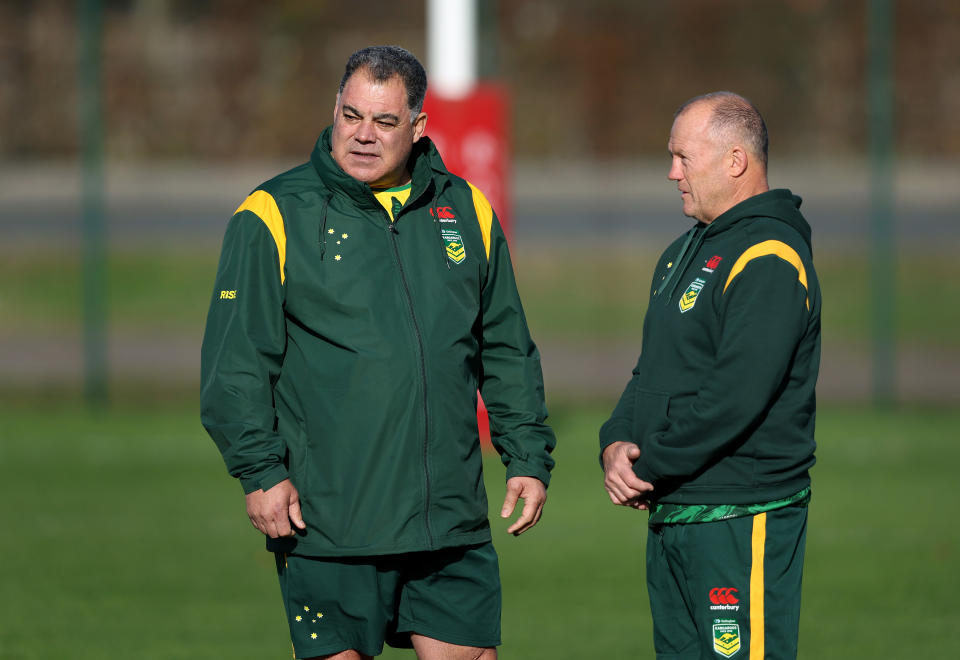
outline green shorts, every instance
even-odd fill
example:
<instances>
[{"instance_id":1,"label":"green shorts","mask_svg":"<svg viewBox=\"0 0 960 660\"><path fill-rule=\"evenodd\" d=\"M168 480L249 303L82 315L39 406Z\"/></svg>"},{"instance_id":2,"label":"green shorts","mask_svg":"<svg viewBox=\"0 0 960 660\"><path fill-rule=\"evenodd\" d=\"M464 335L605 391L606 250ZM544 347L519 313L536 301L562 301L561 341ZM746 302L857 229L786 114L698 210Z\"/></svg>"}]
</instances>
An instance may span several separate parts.
<instances>
[{"instance_id":1,"label":"green shorts","mask_svg":"<svg viewBox=\"0 0 960 660\"><path fill-rule=\"evenodd\" d=\"M490 542L482 545L450 548L433 551L370 557L313 557L276 553L277 569L296 658L305 658L331 654L350 649L372 656L382 653L384 642L396 648L411 648L410 632L457 645L487 647L500 645L501 592L497 554Z\"/></svg>"},{"instance_id":2,"label":"green shorts","mask_svg":"<svg viewBox=\"0 0 960 660\"><path fill-rule=\"evenodd\" d=\"M797 654L802 575L808 510L806 506L789 506L754 515L713 522L650 525L647 541L647 581L654 627L654 643L658 660L675 660L717 658L795 658Z\"/></svg>"}]
</instances>

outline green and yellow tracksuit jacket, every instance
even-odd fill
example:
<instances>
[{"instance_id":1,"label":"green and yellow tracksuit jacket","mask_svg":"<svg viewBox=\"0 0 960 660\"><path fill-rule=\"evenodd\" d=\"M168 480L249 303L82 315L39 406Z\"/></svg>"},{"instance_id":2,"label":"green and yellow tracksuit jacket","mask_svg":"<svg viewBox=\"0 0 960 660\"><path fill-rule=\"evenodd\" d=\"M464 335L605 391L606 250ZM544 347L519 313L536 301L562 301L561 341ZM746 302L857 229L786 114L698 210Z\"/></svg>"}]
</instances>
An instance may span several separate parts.
<instances>
[{"instance_id":1,"label":"green and yellow tracksuit jacket","mask_svg":"<svg viewBox=\"0 0 960 660\"><path fill-rule=\"evenodd\" d=\"M615 441L636 442L643 452L634 465L636 475L654 484L654 502L701 505L762 503L791 498L809 486L809 469L814 463L815 386L819 370L821 295L812 260L810 227L799 212L800 199L786 190L772 190L743 201L707 225L699 223L667 249L656 266L643 330L642 351L632 377L609 420L600 431L601 451Z\"/></svg>"},{"instance_id":2,"label":"green and yellow tracksuit jacket","mask_svg":"<svg viewBox=\"0 0 960 660\"><path fill-rule=\"evenodd\" d=\"M221 452L228 469L248 493L290 478L299 492L306 531L292 539L268 540L269 549L318 556L380 555L480 543L490 539L476 416L478 387L489 412L492 440L506 467L507 476L533 476L548 484L555 438L546 420L539 354L528 333L504 234L490 205L478 189L447 171L429 138L418 140L411 155L412 191L392 221L369 187L344 173L330 155L330 127L320 137L309 161L261 185L243 202L227 227L202 347L202 421Z\"/></svg>"}]
</instances>

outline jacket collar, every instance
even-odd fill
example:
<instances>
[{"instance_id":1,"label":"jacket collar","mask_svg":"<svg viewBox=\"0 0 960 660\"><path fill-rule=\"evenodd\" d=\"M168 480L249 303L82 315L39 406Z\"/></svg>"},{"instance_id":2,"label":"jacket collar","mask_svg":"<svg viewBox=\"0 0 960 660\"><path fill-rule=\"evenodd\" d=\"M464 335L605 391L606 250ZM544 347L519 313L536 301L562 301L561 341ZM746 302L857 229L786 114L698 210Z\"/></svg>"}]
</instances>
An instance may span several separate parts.
<instances>
[{"instance_id":1,"label":"jacket collar","mask_svg":"<svg viewBox=\"0 0 960 660\"><path fill-rule=\"evenodd\" d=\"M802 200L787 189L773 189L749 198L730 208L708 225L705 234L709 237L715 236L729 229L745 218L760 216L767 217L789 225L799 233L807 244L811 244L811 229L799 210Z\"/></svg>"},{"instance_id":2,"label":"jacket collar","mask_svg":"<svg viewBox=\"0 0 960 660\"><path fill-rule=\"evenodd\" d=\"M331 155L331 142L332 126L328 126L320 135L311 154L310 161L324 185L333 195L346 197L360 208L379 208L379 204L374 197L369 185L350 176L338 165ZM413 146L409 160L412 187L409 205L425 194L438 195L447 181L449 174L432 140L424 135Z\"/></svg>"}]
</instances>

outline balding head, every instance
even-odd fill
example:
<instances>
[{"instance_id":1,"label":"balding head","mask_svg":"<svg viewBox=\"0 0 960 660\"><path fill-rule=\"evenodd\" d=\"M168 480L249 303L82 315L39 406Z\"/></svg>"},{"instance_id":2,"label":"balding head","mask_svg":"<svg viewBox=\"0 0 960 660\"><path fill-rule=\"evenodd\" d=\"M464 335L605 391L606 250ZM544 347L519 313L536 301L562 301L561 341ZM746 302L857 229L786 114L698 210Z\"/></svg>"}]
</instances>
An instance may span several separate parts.
<instances>
[{"instance_id":1,"label":"balding head","mask_svg":"<svg viewBox=\"0 0 960 660\"><path fill-rule=\"evenodd\" d=\"M766 172L767 133L762 117L753 105L743 97L729 92L716 92L692 98L676 111L668 147L672 160L668 178L676 183L681 194L685 214L707 224L739 202L768 190Z\"/></svg>"},{"instance_id":2,"label":"balding head","mask_svg":"<svg viewBox=\"0 0 960 660\"><path fill-rule=\"evenodd\" d=\"M757 159L762 169L766 172L768 155L768 135L765 123L758 109L746 97L727 91L718 91L701 95L688 100L676 110L674 119L692 107L704 104L712 110L709 122L711 134L718 144L724 147L730 147L737 143L742 144L753 157Z\"/></svg>"}]
</instances>

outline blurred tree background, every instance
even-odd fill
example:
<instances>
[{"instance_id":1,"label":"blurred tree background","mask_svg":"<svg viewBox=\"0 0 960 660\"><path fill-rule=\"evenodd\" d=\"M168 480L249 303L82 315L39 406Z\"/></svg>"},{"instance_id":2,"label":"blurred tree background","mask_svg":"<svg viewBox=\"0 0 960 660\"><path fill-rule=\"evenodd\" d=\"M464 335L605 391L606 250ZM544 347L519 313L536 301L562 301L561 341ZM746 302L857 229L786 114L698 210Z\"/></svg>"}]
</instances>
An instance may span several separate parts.
<instances>
[{"instance_id":1,"label":"blurred tree background","mask_svg":"<svg viewBox=\"0 0 960 660\"><path fill-rule=\"evenodd\" d=\"M825 293L823 395L865 401L871 389L870 195L866 77L868 0L689 0L669 3L620 0L481 0L480 74L504 84L510 94L514 257L534 334L543 352L549 395L610 400L624 383L637 351L652 259L687 226L672 184L666 180L666 143L675 107L691 96L721 88L743 93L763 111L771 134L771 184L800 193L812 227ZM425 2L289 0L103 0L102 58L109 371L118 394L131 382L196 392L198 348L220 236L231 212L257 183L306 159L319 131L330 122L337 86L348 54L373 42L403 44L428 64ZM79 3L69 0L6 0L0 8L0 391L74 390L83 372L80 272ZM914 401L956 401L960 390L960 273L952 254L960 243L960 129L960 2L894 2L893 71L896 235L894 309L899 395Z\"/></svg>"},{"instance_id":2,"label":"blurred tree background","mask_svg":"<svg viewBox=\"0 0 960 660\"><path fill-rule=\"evenodd\" d=\"M865 150L865 0L786 0L690 0L675 3L616 0L517 0L497 3L485 16L494 22L483 45L485 69L509 85L514 101L514 147L517 158L622 159L664 153L664 128L680 101L709 89L735 87L755 102L767 118L777 156L856 155ZM309 0L104 0L104 81L108 155L119 158L166 158L237 159L303 155L327 120L345 59L354 49L373 43L399 43L426 60L423 3L374 0L363 3L362 14L353 3ZM68 157L76 153L76 4L68 0L6 0L0 8L0 158ZM938 0L896 2L897 147L902 155L954 157L960 154L960 133L955 126L960 94L960 4Z\"/></svg>"}]
</instances>

